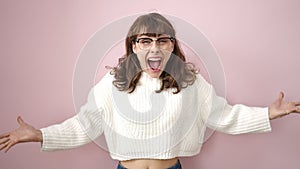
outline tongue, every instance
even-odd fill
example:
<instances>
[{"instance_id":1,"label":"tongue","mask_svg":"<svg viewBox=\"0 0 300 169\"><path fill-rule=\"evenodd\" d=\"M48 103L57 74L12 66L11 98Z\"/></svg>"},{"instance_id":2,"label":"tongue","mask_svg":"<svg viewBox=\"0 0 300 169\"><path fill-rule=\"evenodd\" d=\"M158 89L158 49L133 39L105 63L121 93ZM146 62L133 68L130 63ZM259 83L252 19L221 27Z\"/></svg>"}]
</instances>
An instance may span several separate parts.
<instances>
[{"instance_id":1,"label":"tongue","mask_svg":"<svg viewBox=\"0 0 300 169\"><path fill-rule=\"evenodd\" d=\"M159 68L161 61L148 61L149 65L149 66L152 67L150 68L155 70Z\"/></svg>"}]
</instances>

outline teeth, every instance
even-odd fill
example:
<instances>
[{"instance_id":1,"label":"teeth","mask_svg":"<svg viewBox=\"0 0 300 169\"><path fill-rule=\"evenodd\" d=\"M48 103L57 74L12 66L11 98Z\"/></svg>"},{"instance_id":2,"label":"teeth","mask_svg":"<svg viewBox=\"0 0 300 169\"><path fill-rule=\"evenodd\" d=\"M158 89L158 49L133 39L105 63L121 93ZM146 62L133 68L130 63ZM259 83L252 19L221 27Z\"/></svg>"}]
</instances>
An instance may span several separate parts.
<instances>
[{"instance_id":1,"label":"teeth","mask_svg":"<svg viewBox=\"0 0 300 169\"><path fill-rule=\"evenodd\" d=\"M161 58L148 58L149 61L161 61Z\"/></svg>"},{"instance_id":2,"label":"teeth","mask_svg":"<svg viewBox=\"0 0 300 169\"><path fill-rule=\"evenodd\" d=\"M153 70L159 70L160 64L161 66L162 58L158 57L151 57L153 58L148 58L148 63L149 67Z\"/></svg>"}]
</instances>

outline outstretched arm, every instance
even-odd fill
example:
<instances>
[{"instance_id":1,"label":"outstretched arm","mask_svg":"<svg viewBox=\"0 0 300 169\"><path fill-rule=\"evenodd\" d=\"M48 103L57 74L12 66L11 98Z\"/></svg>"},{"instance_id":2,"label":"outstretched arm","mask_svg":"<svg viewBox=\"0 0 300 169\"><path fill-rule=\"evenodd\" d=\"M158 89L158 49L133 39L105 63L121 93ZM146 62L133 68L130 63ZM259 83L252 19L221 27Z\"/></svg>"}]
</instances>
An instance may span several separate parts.
<instances>
[{"instance_id":1,"label":"outstretched arm","mask_svg":"<svg viewBox=\"0 0 300 169\"><path fill-rule=\"evenodd\" d=\"M291 113L300 113L300 107L296 107L299 106L300 106L300 102L286 102L283 100L284 96L284 93L282 92L280 92L278 99L269 106L269 117L272 121L272 119L276 119L287 115Z\"/></svg>"},{"instance_id":2,"label":"outstretched arm","mask_svg":"<svg viewBox=\"0 0 300 169\"><path fill-rule=\"evenodd\" d=\"M42 150L45 151L63 150L64 149L74 148L85 144L91 141L97 137L103 132L102 125L102 115L103 111L107 110L110 105L109 94L113 76L112 77L108 72L103 79L91 89L86 104L82 106L78 114L66 120L60 124L53 125L43 128L39 130L28 124L23 121L21 117L18 117L17 120L20 126L17 129L4 134L0 135L0 151L4 150L6 152L13 146L18 143L27 142L38 142L42 143Z\"/></svg>"},{"instance_id":3,"label":"outstretched arm","mask_svg":"<svg viewBox=\"0 0 300 169\"><path fill-rule=\"evenodd\" d=\"M22 118L20 116L17 118L17 122L18 122L20 126L17 129L4 134L0 135L0 151L4 150L5 154L9 149L15 145L19 143L30 142L43 142L43 139L42 134L40 130L36 129L32 126L24 122Z\"/></svg>"},{"instance_id":4,"label":"outstretched arm","mask_svg":"<svg viewBox=\"0 0 300 169\"><path fill-rule=\"evenodd\" d=\"M228 105L225 98L217 96L211 84L208 83L203 77L199 76L197 79L198 85L198 91L206 100L202 101L201 109L202 111L201 115L203 119L205 119L206 125L210 128L215 129L222 132L230 134L255 133L266 132L271 131L271 128L269 120L275 119L292 113L300 113L300 102L288 102L284 101L284 95L282 91L277 100L268 107L250 107L242 104Z\"/></svg>"}]
</instances>

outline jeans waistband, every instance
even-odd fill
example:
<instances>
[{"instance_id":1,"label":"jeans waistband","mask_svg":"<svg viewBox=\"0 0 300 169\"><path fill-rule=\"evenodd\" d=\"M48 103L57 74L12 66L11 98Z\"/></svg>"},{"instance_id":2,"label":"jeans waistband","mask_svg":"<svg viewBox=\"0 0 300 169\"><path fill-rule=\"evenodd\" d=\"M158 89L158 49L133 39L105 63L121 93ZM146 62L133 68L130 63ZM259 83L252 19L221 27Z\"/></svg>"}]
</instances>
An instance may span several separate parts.
<instances>
[{"instance_id":1,"label":"jeans waistband","mask_svg":"<svg viewBox=\"0 0 300 169\"><path fill-rule=\"evenodd\" d=\"M168 168L165 169L182 169L180 161L178 159L177 163L172 166ZM119 161L118 167L117 165L117 169L128 169L124 167L124 165L123 167Z\"/></svg>"}]
</instances>

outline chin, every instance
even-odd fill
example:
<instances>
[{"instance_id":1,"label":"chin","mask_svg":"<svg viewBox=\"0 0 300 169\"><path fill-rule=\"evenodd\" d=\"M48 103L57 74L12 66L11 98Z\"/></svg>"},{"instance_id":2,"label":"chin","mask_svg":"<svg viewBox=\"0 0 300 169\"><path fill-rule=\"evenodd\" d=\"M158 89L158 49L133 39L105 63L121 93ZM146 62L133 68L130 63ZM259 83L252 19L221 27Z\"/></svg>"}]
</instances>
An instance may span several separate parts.
<instances>
[{"instance_id":1,"label":"chin","mask_svg":"<svg viewBox=\"0 0 300 169\"><path fill-rule=\"evenodd\" d=\"M146 70L145 72L153 78L159 78L162 72L163 71L157 71L155 72L151 70Z\"/></svg>"}]
</instances>

